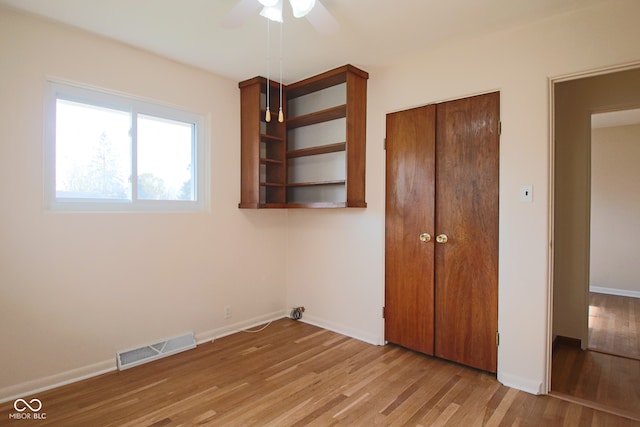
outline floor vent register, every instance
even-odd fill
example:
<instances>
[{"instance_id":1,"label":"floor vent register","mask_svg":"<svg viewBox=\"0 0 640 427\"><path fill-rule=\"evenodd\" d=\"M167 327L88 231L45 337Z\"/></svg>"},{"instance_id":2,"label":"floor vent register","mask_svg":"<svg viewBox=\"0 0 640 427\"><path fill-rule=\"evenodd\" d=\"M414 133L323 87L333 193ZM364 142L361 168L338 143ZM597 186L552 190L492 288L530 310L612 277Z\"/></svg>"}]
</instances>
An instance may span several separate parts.
<instances>
[{"instance_id":1,"label":"floor vent register","mask_svg":"<svg viewBox=\"0 0 640 427\"><path fill-rule=\"evenodd\" d=\"M119 371L125 369L175 354L184 351L195 348L196 344L193 333L187 334L175 337L149 345L130 350L117 353L117 363Z\"/></svg>"}]
</instances>

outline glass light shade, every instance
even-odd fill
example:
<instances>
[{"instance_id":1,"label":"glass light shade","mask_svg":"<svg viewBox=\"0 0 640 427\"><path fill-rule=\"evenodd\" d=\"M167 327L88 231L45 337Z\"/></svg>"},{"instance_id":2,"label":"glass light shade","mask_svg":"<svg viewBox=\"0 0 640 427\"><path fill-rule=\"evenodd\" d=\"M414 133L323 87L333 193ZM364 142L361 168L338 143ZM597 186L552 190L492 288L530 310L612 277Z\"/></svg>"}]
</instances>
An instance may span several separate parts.
<instances>
[{"instance_id":1,"label":"glass light shade","mask_svg":"<svg viewBox=\"0 0 640 427\"><path fill-rule=\"evenodd\" d=\"M299 18L306 16L313 8L315 6L316 0L289 0L292 8L294 17Z\"/></svg>"},{"instance_id":2,"label":"glass light shade","mask_svg":"<svg viewBox=\"0 0 640 427\"><path fill-rule=\"evenodd\" d=\"M282 5L283 7L282 0L277 0L274 6L265 6L260 13L261 16L265 17L270 20L278 22L283 22Z\"/></svg>"},{"instance_id":3,"label":"glass light shade","mask_svg":"<svg viewBox=\"0 0 640 427\"><path fill-rule=\"evenodd\" d=\"M258 0L263 6L267 7L271 7L275 6L278 2L280 0Z\"/></svg>"}]
</instances>

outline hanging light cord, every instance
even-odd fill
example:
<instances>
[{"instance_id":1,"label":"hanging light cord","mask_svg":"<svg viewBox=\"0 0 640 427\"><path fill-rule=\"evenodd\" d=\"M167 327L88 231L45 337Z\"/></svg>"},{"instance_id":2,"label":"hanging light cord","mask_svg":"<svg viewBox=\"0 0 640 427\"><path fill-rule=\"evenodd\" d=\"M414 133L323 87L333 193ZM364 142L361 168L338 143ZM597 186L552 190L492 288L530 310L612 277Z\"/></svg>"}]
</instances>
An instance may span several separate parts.
<instances>
[{"instance_id":1,"label":"hanging light cord","mask_svg":"<svg viewBox=\"0 0 640 427\"><path fill-rule=\"evenodd\" d=\"M280 24L280 58L279 62L280 68L280 74L279 78L280 82L279 91L279 102L280 104L279 109L278 120L281 124L284 120L283 107L283 86L282 79L283 47L283 21Z\"/></svg>"},{"instance_id":2,"label":"hanging light cord","mask_svg":"<svg viewBox=\"0 0 640 427\"><path fill-rule=\"evenodd\" d=\"M266 105L265 122L271 122L270 103L270 21L271 20L267 19L267 70L266 93Z\"/></svg>"}]
</instances>

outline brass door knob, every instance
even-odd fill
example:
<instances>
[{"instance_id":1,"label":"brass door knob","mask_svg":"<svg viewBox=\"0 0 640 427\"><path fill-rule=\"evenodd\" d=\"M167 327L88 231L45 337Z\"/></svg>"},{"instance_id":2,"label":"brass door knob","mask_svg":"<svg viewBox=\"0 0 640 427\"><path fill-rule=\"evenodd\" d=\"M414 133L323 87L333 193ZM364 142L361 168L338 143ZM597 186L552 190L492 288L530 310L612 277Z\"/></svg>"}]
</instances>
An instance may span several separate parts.
<instances>
[{"instance_id":1,"label":"brass door knob","mask_svg":"<svg viewBox=\"0 0 640 427\"><path fill-rule=\"evenodd\" d=\"M443 234L441 234L436 237L436 242L439 243L443 244L447 243L448 239L447 235Z\"/></svg>"},{"instance_id":2,"label":"brass door knob","mask_svg":"<svg viewBox=\"0 0 640 427\"><path fill-rule=\"evenodd\" d=\"M422 233L419 237L421 241L425 243L430 241L431 239L431 237L429 233Z\"/></svg>"}]
</instances>

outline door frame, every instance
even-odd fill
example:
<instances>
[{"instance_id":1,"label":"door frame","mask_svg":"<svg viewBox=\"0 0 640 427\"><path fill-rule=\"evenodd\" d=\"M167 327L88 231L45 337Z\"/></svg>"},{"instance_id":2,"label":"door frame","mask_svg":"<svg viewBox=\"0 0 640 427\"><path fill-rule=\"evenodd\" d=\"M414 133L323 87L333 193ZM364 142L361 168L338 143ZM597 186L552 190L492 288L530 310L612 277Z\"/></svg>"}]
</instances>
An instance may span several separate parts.
<instances>
[{"instance_id":1,"label":"door frame","mask_svg":"<svg viewBox=\"0 0 640 427\"><path fill-rule=\"evenodd\" d=\"M544 388L547 394L551 392L552 358L553 334L553 319L554 303L553 299L554 285L554 257L555 253L554 240L555 232L554 225L555 219L554 215L555 205L555 131L555 84L563 82L640 68L640 60L631 62L574 73L548 77L549 123L549 151L548 212L548 229L547 240L549 249L548 256L547 317L547 331L545 368L546 374ZM588 337L588 319L586 319L583 329L583 336ZM588 284L584 290L586 294L587 312L588 314L588 297L589 289ZM584 233L590 233L589 228ZM588 271L588 262L585 267ZM586 346L587 342L582 344Z\"/></svg>"}]
</instances>

